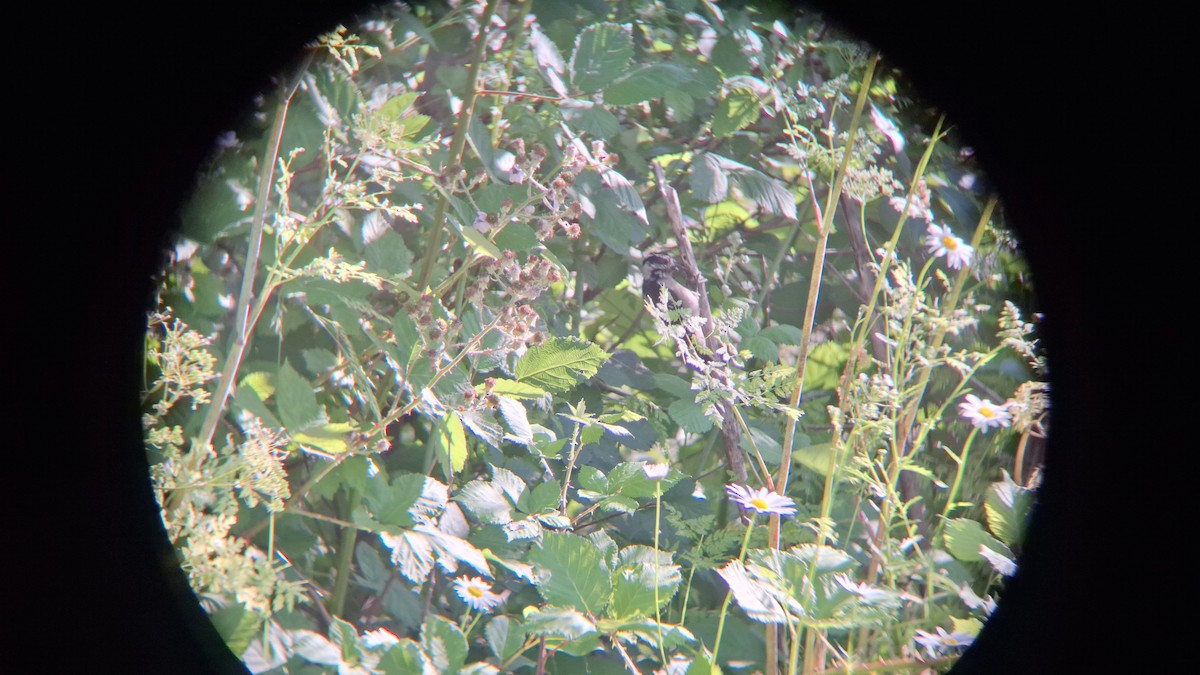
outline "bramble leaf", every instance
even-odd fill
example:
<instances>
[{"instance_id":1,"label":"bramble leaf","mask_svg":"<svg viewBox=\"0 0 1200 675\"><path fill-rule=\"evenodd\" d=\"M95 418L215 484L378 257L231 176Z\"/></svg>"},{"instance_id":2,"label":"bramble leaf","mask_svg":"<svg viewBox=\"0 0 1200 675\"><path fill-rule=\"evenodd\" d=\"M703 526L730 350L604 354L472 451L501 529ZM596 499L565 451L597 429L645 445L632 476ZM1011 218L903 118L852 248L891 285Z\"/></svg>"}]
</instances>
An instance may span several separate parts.
<instances>
[{"instance_id":1,"label":"bramble leaf","mask_svg":"<svg viewBox=\"0 0 1200 675\"><path fill-rule=\"evenodd\" d=\"M630 24L623 26L611 23L601 23L586 27L577 37L570 65L572 84L577 91L584 93L595 92L607 86L615 79L627 70L633 55L633 48Z\"/></svg>"},{"instance_id":2,"label":"bramble leaf","mask_svg":"<svg viewBox=\"0 0 1200 675\"><path fill-rule=\"evenodd\" d=\"M547 574L537 585L537 589L547 603L561 607L579 610L594 615L600 613L607 606L611 589L610 575L597 550L588 540L573 534L553 532L546 532L540 548L532 549L529 553L529 560Z\"/></svg>"},{"instance_id":3,"label":"bramble leaf","mask_svg":"<svg viewBox=\"0 0 1200 675\"><path fill-rule=\"evenodd\" d=\"M517 363L514 370L518 381L534 385L558 393L567 391L584 378L593 376L609 355L595 344L576 338L550 338L545 344L530 348Z\"/></svg>"}]
</instances>

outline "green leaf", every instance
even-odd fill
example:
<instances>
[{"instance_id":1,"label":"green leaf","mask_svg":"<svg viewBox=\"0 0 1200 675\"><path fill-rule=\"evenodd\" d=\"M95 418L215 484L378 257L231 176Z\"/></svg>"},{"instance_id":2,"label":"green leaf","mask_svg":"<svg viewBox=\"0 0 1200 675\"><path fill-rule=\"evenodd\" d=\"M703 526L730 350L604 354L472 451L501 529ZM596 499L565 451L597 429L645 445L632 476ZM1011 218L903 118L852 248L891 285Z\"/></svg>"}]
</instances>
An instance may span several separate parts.
<instances>
[{"instance_id":1,"label":"green leaf","mask_svg":"<svg viewBox=\"0 0 1200 675\"><path fill-rule=\"evenodd\" d=\"M985 509L989 530L1010 547L1019 544L1022 540L1029 512L1033 505L1035 496L1034 492L1014 482L1008 473L1004 472L1002 481L993 483L985 496Z\"/></svg>"},{"instance_id":2,"label":"green leaf","mask_svg":"<svg viewBox=\"0 0 1200 675\"><path fill-rule=\"evenodd\" d=\"M692 117L695 111L695 101L691 96L677 89L670 89L663 95L663 101L671 113L673 119L677 122L682 122L687 120Z\"/></svg>"},{"instance_id":3,"label":"green leaf","mask_svg":"<svg viewBox=\"0 0 1200 675\"><path fill-rule=\"evenodd\" d=\"M783 182L751 167L714 153L702 153L694 159L690 173L690 181L693 193L698 199L714 204L723 201L728 194L729 183L733 182L760 209L795 220L798 213L794 195Z\"/></svg>"},{"instance_id":4,"label":"green leaf","mask_svg":"<svg viewBox=\"0 0 1200 675\"><path fill-rule=\"evenodd\" d=\"M496 377L492 388L493 392L499 395L518 400L537 402L549 402L550 396L544 389L527 383L518 382L510 379ZM480 385L477 390L482 392L484 385Z\"/></svg>"},{"instance_id":5,"label":"green leaf","mask_svg":"<svg viewBox=\"0 0 1200 675\"><path fill-rule=\"evenodd\" d=\"M604 103L617 106L633 105L663 97L666 92L672 89L687 91L702 84L700 75L693 69L677 63L655 63L641 66L623 77L607 88L604 93Z\"/></svg>"},{"instance_id":6,"label":"green leaf","mask_svg":"<svg viewBox=\"0 0 1200 675\"><path fill-rule=\"evenodd\" d=\"M718 138L728 136L758 120L762 113L762 104L759 98L754 92L747 89L738 89L728 93L718 104L715 111L712 126L712 134Z\"/></svg>"},{"instance_id":7,"label":"green leaf","mask_svg":"<svg viewBox=\"0 0 1200 675\"><path fill-rule=\"evenodd\" d=\"M529 634L538 635L553 635L563 637L569 640L576 640L596 633L596 625L582 613L576 609L551 606L539 607L528 607L525 611L525 621L524 626Z\"/></svg>"},{"instance_id":8,"label":"green leaf","mask_svg":"<svg viewBox=\"0 0 1200 675\"><path fill-rule=\"evenodd\" d=\"M656 608L655 586L658 590L657 599L660 607L665 605L674 595L682 580L679 566L672 563L671 554L645 546L633 545L621 550L613 577L612 603L607 614L613 617L653 616Z\"/></svg>"},{"instance_id":9,"label":"green leaf","mask_svg":"<svg viewBox=\"0 0 1200 675\"><path fill-rule=\"evenodd\" d=\"M739 607L753 620L764 623L785 623L789 616L784 610L787 594L780 583L771 583L765 575L757 575L753 573L758 566L734 560L716 571L728 586Z\"/></svg>"},{"instance_id":10,"label":"green leaf","mask_svg":"<svg viewBox=\"0 0 1200 675\"><path fill-rule=\"evenodd\" d=\"M508 431L504 438L509 441L528 447L533 445L534 441L532 429L528 420L528 414L524 405L520 401L499 395L498 409Z\"/></svg>"},{"instance_id":11,"label":"green leaf","mask_svg":"<svg viewBox=\"0 0 1200 675\"><path fill-rule=\"evenodd\" d=\"M548 575L539 581L537 589L546 602L561 607L575 609L594 615L598 614L606 607L611 589L611 579L598 551L587 539L568 533L547 532L544 536L540 548L531 549L527 559Z\"/></svg>"},{"instance_id":12,"label":"green leaf","mask_svg":"<svg viewBox=\"0 0 1200 675\"><path fill-rule=\"evenodd\" d=\"M458 673L466 661L468 649L467 641L457 624L440 616L431 614L421 629L421 643L425 652L430 655L437 672L444 673Z\"/></svg>"},{"instance_id":13,"label":"green leaf","mask_svg":"<svg viewBox=\"0 0 1200 675\"><path fill-rule=\"evenodd\" d=\"M424 490L426 477L419 474L401 474L394 477L389 483L382 480L373 480L368 483L368 488L364 496L364 502L379 523L386 526L409 527L415 524L410 511L420 498Z\"/></svg>"},{"instance_id":14,"label":"green leaf","mask_svg":"<svg viewBox=\"0 0 1200 675\"><path fill-rule=\"evenodd\" d=\"M546 511L552 511L556 509L560 500L560 486L558 482L548 481L539 484L532 489L524 492L518 506L527 513L536 513Z\"/></svg>"},{"instance_id":15,"label":"green leaf","mask_svg":"<svg viewBox=\"0 0 1200 675\"><path fill-rule=\"evenodd\" d=\"M562 77L566 74L566 65L556 45L535 25L530 32L530 46L533 52L538 68L547 84L557 95L565 97L568 93Z\"/></svg>"},{"instance_id":16,"label":"green leaf","mask_svg":"<svg viewBox=\"0 0 1200 675\"><path fill-rule=\"evenodd\" d=\"M472 245L477 253L494 258L501 258L503 254L498 246L472 226L463 227L458 221L453 221L457 227L459 234L468 242Z\"/></svg>"},{"instance_id":17,"label":"green leaf","mask_svg":"<svg viewBox=\"0 0 1200 675\"><path fill-rule=\"evenodd\" d=\"M711 59L714 66L721 70L724 75L729 76L747 73L750 69L750 64L742 51L742 44L733 33L727 33L719 37L711 53Z\"/></svg>"},{"instance_id":18,"label":"green leaf","mask_svg":"<svg viewBox=\"0 0 1200 675\"><path fill-rule=\"evenodd\" d=\"M554 530L566 530L570 528L572 523L571 519L556 512L537 513L533 517L539 523Z\"/></svg>"},{"instance_id":19,"label":"green leaf","mask_svg":"<svg viewBox=\"0 0 1200 675\"><path fill-rule=\"evenodd\" d=\"M377 592L381 591L388 581L390 573L376 549L364 541L359 541L355 548L355 564L360 577L356 577L356 581L361 581L365 587Z\"/></svg>"},{"instance_id":20,"label":"green leaf","mask_svg":"<svg viewBox=\"0 0 1200 675\"><path fill-rule=\"evenodd\" d=\"M386 117L396 118L400 118L411 112L413 106L420 94L421 93L420 92L406 92L390 98L379 108L380 114Z\"/></svg>"},{"instance_id":21,"label":"green leaf","mask_svg":"<svg viewBox=\"0 0 1200 675\"><path fill-rule=\"evenodd\" d=\"M598 442L604 436L604 428L598 425L590 425L583 428L580 434L580 441L582 445L587 445Z\"/></svg>"},{"instance_id":22,"label":"green leaf","mask_svg":"<svg viewBox=\"0 0 1200 675\"><path fill-rule=\"evenodd\" d=\"M691 382L676 375L655 373L653 376L655 387L677 398L694 398L694 393L691 389Z\"/></svg>"},{"instance_id":23,"label":"green leaf","mask_svg":"<svg viewBox=\"0 0 1200 675\"><path fill-rule=\"evenodd\" d=\"M410 273L413 255L408 249L402 237L390 229L376 240L367 245L364 255L367 266L367 270L383 276L406 276Z\"/></svg>"},{"instance_id":24,"label":"green leaf","mask_svg":"<svg viewBox=\"0 0 1200 675\"><path fill-rule=\"evenodd\" d=\"M262 401L254 388L250 386L238 386L234 398L235 403L243 409L258 417L268 426L274 429L282 429L284 426L275 415Z\"/></svg>"},{"instance_id":25,"label":"green leaf","mask_svg":"<svg viewBox=\"0 0 1200 675\"><path fill-rule=\"evenodd\" d=\"M331 499L341 487L366 491L370 483L383 481L372 481L368 475L368 458L359 454L345 459L322 480L311 489L313 493L326 499Z\"/></svg>"},{"instance_id":26,"label":"green leaf","mask_svg":"<svg viewBox=\"0 0 1200 675\"><path fill-rule=\"evenodd\" d=\"M334 616L329 627L329 640L341 648L342 660L346 661L356 656L356 649L358 637L358 633L354 626L341 618Z\"/></svg>"},{"instance_id":27,"label":"green leaf","mask_svg":"<svg viewBox=\"0 0 1200 675\"><path fill-rule=\"evenodd\" d=\"M208 616L225 643L234 654L243 654L258 633L259 617L253 612L247 611L244 605L236 603L222 608Z\"/></svg>"},{"instance_id":28,"label":"green leaf","mask_svg":"<svg viewBox=\"0 0 1200 675\"><path fill-rule=\"evenodd\" d=\"M434 442L438 460L442 463L445 473L449 477L463 470L468 452L464 427L456 412L452 413L443 418L435 418L436 433L430 440Z\"/></svg>"},{"instance_id":29,"label":"green leaf","mask_svg":"<svg viewBox=\"0 0 1200 675\"><path fill-rule=\"evenodd\" d=\"M593 235L610 248L618 252L627 251L633 238L637 218L621 205L618 195L611 190L602 190L594 201L596 213L592 216L583 216L583 223L588 233Z\"/></svg>"},{"instance_id":30,"label":"green leaf","mask_svg":"<svg viewBox=\"0 0 1200 675\"><path fill-rule=\"evenodd\" d=\"M659 482L648 477L645 472L645 462L623 462L616 465L608 474L609 493L614 495L618 494L637 499L654 498ZM682 474L674 478L669 474L662 481L664 491L678 481Z\"/></svg>"},{"instance_id":31,"label":"green leaf","mask_svg":"<svg viewBox=\"0 0 1200 675\"><path fill-rule=\"evenodd\" d=\"M845 343L837 342L825 342L813 348L810 353L805 374L805 391L837 389L842 374L849 357L849 348Z\"/></svg>"},{"instance_id":32,"label":"green leaf","mask_svg":"<svg viewBox=\"0 0 1200 675\"><path fill-rule=\"evenodd\" d=\"M293 640L292 645L293 651L309 662L325 665L336 666L342 662L342 651L339 646L322 635L309 630L301 630L291 631Z\"/></svg>"},{"instance_id":33,"label":"green leaf","mask_svg":"<svg viewBox=\"0 0 1200 675\"><path fill-rule=\"evenodd\" d=\"M680 399L675 401L668 406L668 414L681 428L688 432L700 434L705 433L713 427L713 422L704 412L704 407L689 399Z\"/></svg>"},{"instance_id":34,"label":"green leaf","mask_svg":"<svg viewBox=\"0 0 1200 675\"><path fill-rule=\"evenodd\" d=\"M239 202L239 193L249 195L244 186L248 184L253 188L253 178L248 175L218 175L200 181L180 213L182 232L192 239L203 244L209 244L215 241L226 231L233 229L236 224L250 219L254 211L253 207L244 210ZM247 173L243 167L237 174Z\"/></svg>"},{"instance_id":35,"label":"green leaf","mask_svg":"<svg viewBox=\"0 0 1200 675\"><path fill-rule=\"evenodd\" d=\"M969 519L960 518L950 520L945 527L944 538L947 549L956 559L965 562L976 562L984 560L979 548L983 546L1010 559L1014 557L1012 552L1001 542L986 532L981 524Z\"/></svg>"},{"instance_id":36,"label":"green leaf","mask_svg":"<svg viewBox=\"0 0 1200 675\"><path fill-rule=\"evenodd\" d=\"M358 428L352 423L327 423L317 428L302 432L293 433L292 439L299 444L317 448L329 454L340 454L346 452L348 448L347 441L347 435L353 432Z\"/></svg>"},{"instance_id":37,"label":"green leaf","mask_svg":"<svg viewBox=\"0 0 1200 675\"><path fill-rule=\"evenodd\" d=\"M545 344L530 348L517 362L514 371L518 381L538 386L556 393L564 392L570 389L579 381L593 375L609 355L595 344L576 338L550 338Z\"/></svg>"},{"instance_id":38,"label":"green leaf","mask_svg":"<svg viewBox=\"0 0 1200 675\"><path fill-rule=\"evenodd\" d=\"M740 344L740 348L748 350L754 357L764 361L771 362L775 361L778 357L778 345L760 334L755 335L744 338Z\"/></svg>"},{"instance_id":39,"label":"green leaf","mask_svg":"<svg viewBox=\"0 0 1200 675\"><path fill-rule=\"evenodd\" d=\"M636 513L640 506L637 500L629 497L621 496L613 496L605 499L599 504L598 508L601 512L608 513L620 513L629 514Z\"/></svg>"},{"instance_id":40,"label":"green leaf","mask_svg":"<svg viewBox=\"0 0 1200 675\"><path fill-rule=\"evenodd\" d=\"M731 172L731 178L735 181L742 192L760 208L772 214L784 216L792 220L796 220L798 213L795 196L784 183L761 172L753 169L742 171Z\"/></svg>"},{"instance_id":41,"label":"green leaf","mask_svg":"<svg viewBox=\"0 0 1200 675\"><path fill-rule=\"evenodd\" d=\"M607 86L617 77L624 73L628 68L633 55L633 48L630 25L623 26L612 23L601 23L586 27L577 37L570 64L572 84L576 90L585 93L595 92Z\"/></svg>"},{"instance_id":42,"label":"green leaf","mask_svg":"<svg viewBox=\"0 0 1200 675\"><path fill-rule=\"evenodd\" d=\"M307 428L321 424L325 413L318 403L312 385L291 366L286 359L276 375L276 400L280 418L288 432L295 434Z\"/></svg>"},{"instance_id":43,"label":"green leaf","mask_svg":"<svg viewBox=\"0 0 1200 675\"><path fill-rule=\"evenodd\" d=\"M613 168L603 172L601 176L601 182L608 189L600 194L601 200L610 193L614 197L618 206L622 209L632 214L642 223L648 222L644 203L639 192L628 179Z\"/></svg>"},{"instance_id":44,"label":"green leaf","mask_svg":"<svg viewBox=\"0 0 1200 675\"><path fill-rule=\"evenodd\" d=\"M275 387L272 381L273 377L271 373L261 371L248 374L239 383L238 387L250 387L257 395L260 401L267 401L275 392Z\"/></svg>"},{"instance_id":45,"label":"green leaf","mask_svg":"<svg viewBox=\"0 0 1200 675\"><path fill-rule=\"evenodd\" d=\"M616 134L620 129L619 121L614 115L602 106L580 101L566 101L560 108L564 121L573 129L578 132L588 134L600 139L607 139Z\"/></svg>"},{"instance_id":46,"label":"green leaf","mask_svg":"<svg viewBox=\"0 0 1200 675\"><path fill-rule=\"evenodd\" d=\"M524 488L524 482L521 483L521 490L516 491L516 495L506 494L502 482L477 479L460 488L454 499L467 508L480 521L488 524L501 525L511 522L513 509Z\"/></svg>"},{"instance_id":47,"label":"green leaf","mask_svg":"<svg viewBox=\"0 0 1200 675\"><path fill-rule=\"evenodd\" d=\"M577 474L578 486L583 489L589 490L601 494L608 494L608 484L606 475L599 469L595 467L585 465L580 467Z\"/></svg>"},{"instance_id":48,"label":"green leaf","mask_svg":"<svg viewBox=\"0 0 1200 675\"><path fill-rule=\"evenodd\" d=\"M509 222L494 236L493 240L498 248L506 250L512 250L520 254L528 253L537 247L540 243L534 230L526 224L521 222Z\"/></svg>"},{"instance_id":49,"label":"green leaf","mask_svg":"<svg viewBox=\"0 0 1200 675\"><path fill-rule=\"evenodd\" d=\"M793 460L823 476L827 476L832 462L835 456L836 448L832 442L826 442L793 449Z\"/></svg>"},{"instance_id":50,"label":"green leaf","mask_svg":"<svg viewBox=\"0 0 1200 675\"><path fill-rule=\"evenodd\" d=\"M724 201L729 194L729 183L727 173L722 167L719 157L711 153L702 153L694 158L689 174L689 183L692 192L695 197L707 203L714 204Z\"/></svg>"},{"instance_id":51,"label":"green leaf","mask_svg":"<svg viewBox=\"0 0 1200 675\"><path fill-rule=\"evenodd\" d=\"M697 638L690 631L682 626L658 622L653 617L641 616L630 616L632 617L606 618L597 621L598 629L607 634L619 633L625 636L634 636L654 649L658 648L660 642L668 654L681 647L694 644Z\"/></svg>"},{"instance_id":52,"label":"green leaf","mask_svg":"<svg viewBox=\"0 0 1200 675\"><path fill-rule=\"evenodd\" d=\"M493 448L499 449L503 435L503 430L500 425L484 417L479 410L467 410L456 412L464 426L476 436Z\"/></svg>"},{"instance_id":53,"label":"green leaf","mask_svg":"<svg viewBox=\"0 0 1200 675\"><path fill-rule=\"evenodd\" d=\"M524 642L525 631L520 621L501 615L491 619L484 630L484 635L489 648L499 661L506 662L520 652Z\"/></svg>"},{"instance_id":54,"label":"green leaf","mask_svg":"<svg viewBox=\"0 0 1200 675\"><path fill-rule=\"evenodd\" d=\"M380 660L377 669L381 671L386 675L426 675L431 672L435 672L433 664L429 657L421 648L419 644L409 638L402 638L399 643L387 651Z\"/></svg>"},{"instance_id":55,"label":"green leaf","mask_svg":"<svg viewBox=\"0 0 1200 675\"><path fill-rule=\"evenodd\" d=\"M777 324L764 329L758 333L778 344L787 345L799 345L802 338L802 333L801 329L791 325L785 324Z\"/></svg>"}]
</instances>

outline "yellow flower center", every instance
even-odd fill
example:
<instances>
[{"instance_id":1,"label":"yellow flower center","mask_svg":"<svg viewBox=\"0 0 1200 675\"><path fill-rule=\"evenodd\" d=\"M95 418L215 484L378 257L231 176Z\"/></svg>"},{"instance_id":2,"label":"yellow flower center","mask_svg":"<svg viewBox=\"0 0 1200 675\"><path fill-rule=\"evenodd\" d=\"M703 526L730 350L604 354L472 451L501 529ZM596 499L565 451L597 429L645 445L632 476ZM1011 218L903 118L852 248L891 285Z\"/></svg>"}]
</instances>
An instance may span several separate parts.
<instances>
[{"instance_id":1,"label":"yellow flower center","mask_svg":"<svg viewBox=\"0 0 1200 675\"><path fill-rule=\"evenodd\" d=\"M948 250L955 250L958 246L957 242L955 237L951 236L943 236L941 239L942 245Z\"/></svg>"},{"instance_id":2,"label":"yellow flower center","mask_svg":"<svg viewBox=\"0 0 1200 675\"><path fill-rule=\"evenodd\" d=\"M483 592L481 588L473 586L468 588L468 592L472 597L477 598L483 598Z\"/></svg>"},{"instance_id":3,"label":"yellow flower center","mask_svg":"<svg viewBox=\"0 0 1200 675\"><path fill-rule=\"evenodd\" d=\"M750 504L757 510L762 511L768 509L769 506L765 499L759 498L757 497L750 500Z\"/></svg>"},{"instance_id":4,"label":"yellow flower center","mask_svg":"<svg viewBox=\"0 0 1200 675\"><path fill-rule=\"evenodd\" d=\"M990 419L996 417L995 411L989 407L985 406L979 408L978 413L983 417Z\"/></svg>"}]
</instances>

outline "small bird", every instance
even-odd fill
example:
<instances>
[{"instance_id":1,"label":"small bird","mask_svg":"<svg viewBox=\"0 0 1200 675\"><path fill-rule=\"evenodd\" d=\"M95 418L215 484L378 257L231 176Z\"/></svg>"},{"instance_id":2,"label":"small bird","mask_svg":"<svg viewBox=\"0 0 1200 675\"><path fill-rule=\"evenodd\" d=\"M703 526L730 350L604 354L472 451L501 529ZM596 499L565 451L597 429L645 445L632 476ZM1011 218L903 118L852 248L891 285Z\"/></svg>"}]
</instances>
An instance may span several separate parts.
<instances>
[{"instance_id":1,"label":"small bird","mask_svg":"<svg viewBox=\"0 0 1200 675\"><path fill-rule=\"evenodd\" d=\"M666 292L665 320L669 325L681 330L681 335L675 338L685 340L683 355L685 363L694 368L703 368L703 363L713 361L713 353L708 344L703 327L705 323L701 317L700 294L679 279L688 277L684 266L670 256L662 253L652 253L644 257L642 263L642 290L644 301L663 310L664 288ZM699 362L693 357L699 357Z\"/></svg>"},{"instance_id":2,"label":"small bird","mask_svg":"<svg viewBox=\"0 0 1200 675\"><path fill-rule=\"evenodd\" d=\"M654 253L645 256L642 262L642 291L644 299L657 307L662 301L662 290L665 286L667 293L667 309L673 313L685 308L692 316L700 316L699 293L678 281L677 274L683 272L682 266L669 256L661 253Z\"/></svg>"}]
</instances>

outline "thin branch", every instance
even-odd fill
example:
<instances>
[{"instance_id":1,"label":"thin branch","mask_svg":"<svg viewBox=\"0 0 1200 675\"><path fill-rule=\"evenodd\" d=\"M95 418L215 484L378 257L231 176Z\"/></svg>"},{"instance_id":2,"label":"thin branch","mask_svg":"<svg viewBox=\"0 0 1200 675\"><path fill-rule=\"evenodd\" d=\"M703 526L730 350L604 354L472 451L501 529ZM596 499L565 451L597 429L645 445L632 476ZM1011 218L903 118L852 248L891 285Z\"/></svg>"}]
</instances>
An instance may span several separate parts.
<instances>
[{"instance_id":1,"label":"thin branch","mask_svg":"<svg viewBox=\"0 0 1200 675\"><path fill-rule=\"evenodd\" d=\"M488 28L499 0L489 0L479 20L479 27L472 59L468 65L466 94L462 103L461 110L450 145L446 171L454 172L461 164L469 128L471 124L478 92L476 88L479 72L487 46ZM431 239L416 283L418 290L425 287L432 272L432 267L441 246L441 237L446 225L448 199L443 193L437 203L432 225Z\"/></svg>"},{"instance_id":2,"label":"thin branch","mask_svg":"<svg viewBox=\"0 0 1200 675\"><path fill-rule=\"evenodd\" d=\"M704 319L710 349L716 350L719 345L714 335L715 327L704 277L699 271L685 226L676 190L666 181L661 165L656 162L651 162L660 193L664 200L668 220L676 239L682 263L691 279L698 295L698 306L700 317ZM746 482L747 470L744 454L739 445L741 433L737 425L732 422L732 402L725 398L718 406L723 422L721 430L728 467L736 482Z\"/></svg>"}]
</instances>

